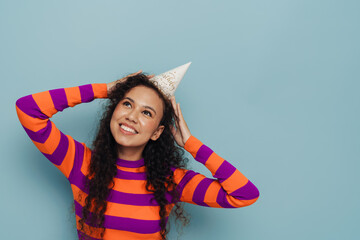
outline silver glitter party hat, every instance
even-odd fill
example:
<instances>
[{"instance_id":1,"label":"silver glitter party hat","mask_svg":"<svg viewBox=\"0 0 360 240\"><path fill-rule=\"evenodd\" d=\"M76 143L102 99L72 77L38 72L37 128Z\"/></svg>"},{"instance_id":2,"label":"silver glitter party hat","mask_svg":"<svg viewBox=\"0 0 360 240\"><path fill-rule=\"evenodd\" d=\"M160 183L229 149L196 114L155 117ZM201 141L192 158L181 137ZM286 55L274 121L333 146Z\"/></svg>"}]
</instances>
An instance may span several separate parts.
<instances>
[{"instance_id":1,"label":"silver glitter party hat","mask_svg":"<svg viewBox=\"0 0 360 240\"><path fill-rule=\"evenodd\" d=\"M192 62L189 62L185 64L158 75L157 75L150 79L154 84L158 86L161 91L168 97L170 98L174 93L180 82L184 76L191 63Z\"/></svg>"}]
</instances>

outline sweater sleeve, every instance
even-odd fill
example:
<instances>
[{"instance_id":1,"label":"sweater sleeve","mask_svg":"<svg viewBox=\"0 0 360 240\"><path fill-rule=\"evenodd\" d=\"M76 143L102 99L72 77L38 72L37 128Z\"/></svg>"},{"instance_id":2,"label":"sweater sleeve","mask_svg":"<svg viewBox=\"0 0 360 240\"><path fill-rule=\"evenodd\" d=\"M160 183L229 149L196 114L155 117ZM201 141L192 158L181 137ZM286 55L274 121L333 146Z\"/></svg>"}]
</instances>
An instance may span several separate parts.
<instances>
[{"instance_id":1,"label":"sweater sleeve","mask_svg":"<svg viewBox=\"0 0 360 240\"><path fill-rule=\"evenodd\" d=\"M95 83L74 87L55 89L29 95L19 98L16 102L16 111L21 124L33 143L47 159L55 165L69 180L72 170L80 167L84 157L88 157L87 154L91 154L90 150L86 145L75 140L70 136L62 133L49 118L50 118L59 111L63 111L65 108L72 107L78 104L92 101L97 98L107 98L107 87L106 83Z\"/></svg>"},{"instance_id":2,"label":"sweater sleeve","mask_svg":"<svg viewBox=\"0 0 360 240\"><path fill-rule=\"evenodd\" d=\"M208 178L201 174L190 170L180 168L174 169L174 178L176 183L178 184L177 189L181 194L180 201L207 207L224 208L235 208L244 207L253 204L259 197L259 192L256 186L246 178L243 174L227 161L219 156L199 140L192 135L185 144L184 148L199 162L205 165L211 172L215 179Z\"/></svg>"}]
</instances>

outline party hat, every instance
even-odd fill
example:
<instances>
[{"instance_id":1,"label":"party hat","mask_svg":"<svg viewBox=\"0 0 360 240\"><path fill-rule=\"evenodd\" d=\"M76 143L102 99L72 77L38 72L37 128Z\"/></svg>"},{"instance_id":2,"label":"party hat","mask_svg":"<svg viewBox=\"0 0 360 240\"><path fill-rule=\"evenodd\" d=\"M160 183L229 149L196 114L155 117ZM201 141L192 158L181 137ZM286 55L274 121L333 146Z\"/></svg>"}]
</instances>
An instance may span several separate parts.
<instances>
[{"instance_id":1,"label":"party hat","mask_svg":"<svg viewBox=\"0 0 360 240\"><path fill-rule=\"evenodd\" d=\"M189 62L185 64L158 75L157 75L150 79L166 96L170 98L174 93L180 82L184 76L191 63L192 62Z\"/></svg>"}]
</instances>

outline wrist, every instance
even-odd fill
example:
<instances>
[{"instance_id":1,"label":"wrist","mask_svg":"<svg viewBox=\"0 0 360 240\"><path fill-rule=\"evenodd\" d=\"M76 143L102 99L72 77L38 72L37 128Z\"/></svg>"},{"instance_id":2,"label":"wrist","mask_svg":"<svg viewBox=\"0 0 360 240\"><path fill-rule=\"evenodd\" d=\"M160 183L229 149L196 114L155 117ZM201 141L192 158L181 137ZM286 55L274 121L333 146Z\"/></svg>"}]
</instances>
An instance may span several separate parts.
<instances>
[{"instance_id":1,"label":"wrist","mask_svg":"<svg viewBox=\"0 0 360 240\"><path fill-rule=\"evenodd\" d=\"M187 141L185 142L184 149L187 151L195 158L197 152L199 148L203 145L202 142L192 135L191 135Z\"/></svg>"},{"instance_id":2,"label":"wrist","mask_svg":"<svg viewBox=\"0 0 360 240\"><path fill-rule=\"evenodd\" d=\"M110 90L112 86L112 83L108 83L106 84L107 86L107 91L109 95L110 91Z\"/></svg>"},{"instance_id":3,"label":"wrist","mask_svg":"<svg viewBox=\"0 0 360 240\"><path fill-rule=\"evenodd\" d=\"M190 134L187 135L183 137L184 141L184 147L187 141L188 143L188 141L192 135Z\"/></svg>"},{"instance_id":4,"label":"wrist","mask_svg":"<svg viewBox=\"0 0 360 240\"><path fill-rule=\"evenodd\" d=\"M107 84L105 83L95 83L91 85L93 89L94 95L95 100L97 98L106 98L108 97Z\"/></svg>"}]
</instances>

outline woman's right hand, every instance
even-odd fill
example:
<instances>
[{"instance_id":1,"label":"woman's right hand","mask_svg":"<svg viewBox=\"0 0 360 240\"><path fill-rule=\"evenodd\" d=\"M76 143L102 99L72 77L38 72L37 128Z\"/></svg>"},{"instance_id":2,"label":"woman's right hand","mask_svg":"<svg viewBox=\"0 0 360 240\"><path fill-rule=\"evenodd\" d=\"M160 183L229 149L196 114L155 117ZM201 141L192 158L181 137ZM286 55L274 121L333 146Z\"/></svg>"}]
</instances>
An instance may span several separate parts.
<instances>
[{"instance_id":1,"label":"woman's right hand","mask_svg":"<svg viewBox=\"0 0 360 240\"><path fill-rule=\"evenodd\" d=\"M117 83L126 81L127 78L140 74L142 71L143 70L139 70L138 72L130 74L125 77L122 78L109 83L107 83L107 89L109 95L112 89ZM150 75L147 75L148 79L149 79L155 76L154 74Z\"/></svg>"}]
</instances>

